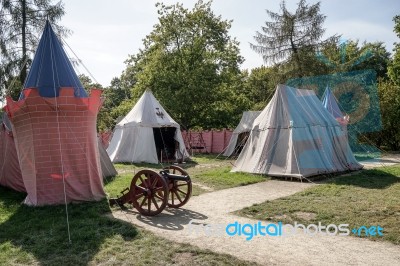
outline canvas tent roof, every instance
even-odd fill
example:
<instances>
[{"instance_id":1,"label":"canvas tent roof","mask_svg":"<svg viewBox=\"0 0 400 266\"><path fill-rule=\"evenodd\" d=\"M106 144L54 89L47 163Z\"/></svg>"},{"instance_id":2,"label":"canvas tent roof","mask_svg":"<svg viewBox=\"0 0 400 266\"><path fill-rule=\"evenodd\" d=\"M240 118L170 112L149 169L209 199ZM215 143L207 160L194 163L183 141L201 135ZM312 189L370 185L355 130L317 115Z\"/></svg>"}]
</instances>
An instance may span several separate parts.
<instances>
[{"instance_id":1,"label":"canvas tent roof","mask_svg":"<svg viewBox=\"0 0 400 266\"><path fill-rule=\"evenodd\" d=\"M65 87L74 88L74 93L75 97L86 97L88 96L74 70L72 65L61 44L51 27L49 21L47 21L33 60L29 73L24 85L24 88L34 88L38 90L41 97L58 97L60 88ZM22 90L20 98L24 98L24 94Z\"/></svg>"},{"instance_id":2,"label":"canvas tent roof","mask_svg":"<svg viewBox=\"0 0 400 266\"><path fill-rule=\"evenodd\" d=\"M234 152L237 146L237 144L238 138L240 134L246 132L250 132L252 128L252 125L254 121L258 116L261 112L262 111L247 111L243 112L242 117L238 125L234 130L228 145L223 155L226 156L231 156Z\"/></svg>"},{"instance_id":3,"label":"canvas tent roof","mask_svg":"<svg viewBox=\"0 0 400 266\"><path fill-rule=\"evenodd\" d=\"M343 129L347 130L347 125L349 122L350 117L346 114L344 116L339 106L336 98L332 92L329 87L327 87L323 95L322 99L322 103L323 105L328 111L339 123L339 124L343 126Z\"/></svg>"},{"instance_id":4,"label":"canvas tent roof","mask_svg":"<svg viewBox=\"0 0 400 266\"><path fill-rule=\"evenodd\" d=\"M338 118L342 118L343 116L343 115L339 107L336 99L329 87L327 87L322 97L322 103L325 108L337 119Z\"/></svg>"},{"instance_id":5,"label":"canvas tent roof","mask_svg":"<svg viewBox=\"0 0 400 266\"><path fill-rule=\"evenodd\" d=\"M117 127L143 126L144 127L153 127L166 126L179 127L179 124L173 120L163 107L154 96L150 90L146 90L138 101L128 114L117 124Z\"/></svg>"},{"instance_id":6,"label":"canvas tent roof","mask_svg":"<svg viewBox=\"0 0 400 266\"><path fill-rule=\"evenodd\" d=\"M156 135L153 129L157 129L157 135L161 135L161 140L164 144L167 140L165 136L169 128L175 128L175 132L169 131L170 134L174 134L172 142L173 142L172 147L170 142L170 149L175 149L175 156L176 160L183 160L188 156L181 133L179 124L174 121L154 96L150 90L146 90L132 109L116 126L114 130L113 136L107 149L108 154L113 162L138 162L159 163L159 153L156 142ZM161 150L167 152L163 147ZM175 147L175 141L177 145Z\"/></svg>"},{"instance_id":7,"label":"canvas tent roof","mask_svg":"<svg viewBox=\"0 0 400 266\"><path fill-rule=\"evenodd\" d=\"M302 90L278 84L275 94L267 106L255 120L247 142L236 162L233 171L239 171L264 174L275 176L290 176L302 178L315 175L361 169L362 167L354 157L348 143L346 133L341 126L325 108L312 90Z\"/></svg>"}]
</instances>

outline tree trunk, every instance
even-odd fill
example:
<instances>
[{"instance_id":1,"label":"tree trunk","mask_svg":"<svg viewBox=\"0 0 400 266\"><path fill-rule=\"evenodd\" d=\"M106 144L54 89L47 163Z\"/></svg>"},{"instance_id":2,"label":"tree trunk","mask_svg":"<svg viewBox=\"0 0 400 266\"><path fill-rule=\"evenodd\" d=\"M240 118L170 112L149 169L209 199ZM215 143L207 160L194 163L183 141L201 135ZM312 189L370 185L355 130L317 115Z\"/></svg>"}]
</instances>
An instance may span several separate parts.
<instances>
[{"instance_id":1,"label":"tree trunk","mask_svg":"<svg viewBox=\"0 0 400 266\"><path fill-rule=\"evenodd\" d=\"M294 43L293 38L293 31L290 38L290 42L293 53L295 57L295 60L297 64L297 66L299 73L299 77L303 77L303 72L301 64L301 61L299 55L298 50ZM294 29L293 30L294 32Z\"/></svg>"},{"instance_id":2,"label":"tree trunk","mask_svg":"<svg viewBox=\"0 0 400 266\"><path fill-rule=\"evenodd\" d=\"M27 54L26 41L26 0L22 0L21 5L23 6L21 7L22 13L22 65L23 63L22 68L20 76L20 81L23 86L27 75L27 68L26 63L27 57L26 52Z\"/></svg>"}]
</instances>

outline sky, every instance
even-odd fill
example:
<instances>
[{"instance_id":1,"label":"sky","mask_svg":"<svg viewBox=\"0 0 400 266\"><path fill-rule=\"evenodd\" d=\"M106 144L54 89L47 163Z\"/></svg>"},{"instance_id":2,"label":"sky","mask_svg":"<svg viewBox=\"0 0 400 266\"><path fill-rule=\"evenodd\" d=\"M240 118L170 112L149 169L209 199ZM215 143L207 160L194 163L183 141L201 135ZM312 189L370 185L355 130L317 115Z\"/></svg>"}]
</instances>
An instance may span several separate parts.
<instances>
[{"instance_id":1,"label":"sky","mask_svg":"<svg viewBox=\"0 0 400 266\"><path fill-rule=\"evenodd\" d=\"M112 78L120 76L125 67L124 61L131 55L138 53L139 49L143 48L142 41L152 30L154 25L158 23L156 3L162 2L168 5L178 2L170 0L160 1L150 0L64 0L65 13L60 24L70 29L73 33L64 40L72 50L66 48L67 53L72 57L78 56L82 63L76 70L80 74L85 74L105 87L110 85ZM341 34L343 40L355 40L371 42L379 41L384 43L388 51L392 52L394 42L400 42L393 30L394 26L393 17L400 14L400 0L321 0L321 13L327 16L324 25L326 37L335 34ZM265 10L279 12L280 0L214 0L212 6L213 12L225 20L233 20L230 36L240 42L240 52L245 61L240 68L245 69L251 69L263 65L262 57L250 48L249 44L254 42L253 36L269 18ZM288 11L295 11L298 0L286 0ZM197 1L193 0L180 0L186 8L191 9ZM308 4L316 3L316 0L307 0Z\"/></svg>"}]
</instances>

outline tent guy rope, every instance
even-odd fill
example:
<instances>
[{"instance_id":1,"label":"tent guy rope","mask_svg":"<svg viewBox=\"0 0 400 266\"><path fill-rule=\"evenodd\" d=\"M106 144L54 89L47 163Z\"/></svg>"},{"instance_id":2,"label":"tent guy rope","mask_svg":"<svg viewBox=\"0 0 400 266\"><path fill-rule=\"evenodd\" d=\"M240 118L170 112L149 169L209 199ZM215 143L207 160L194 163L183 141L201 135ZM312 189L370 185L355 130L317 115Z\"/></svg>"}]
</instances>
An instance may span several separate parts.
<instances>
[{"instance_id":1,"label":"tent guy rope","mask_svg":"<svg viewBox=\"0 0 400 266\"><path fill-rule=\"evenodd\" d=\"M55 74L54 76L55 71L57 71L55 66L54 65L54 59L53 55L54 51L53 46L53 44L50 40L50 47L51 59L53 78L54 100L55 98L55 109L57 121L58 138L59 142L59 147L61 159L61 168L63 185L64 199L67 227L68 237L68 241L71 245L71 237L70 228L69 217L67 200L66 189L65 179L64 162L62 149L61 138L60 126L59 115L58 101L56 91L56 87ZM50 36L47 37L50 38Z\"/></svg>"}]
</instances>

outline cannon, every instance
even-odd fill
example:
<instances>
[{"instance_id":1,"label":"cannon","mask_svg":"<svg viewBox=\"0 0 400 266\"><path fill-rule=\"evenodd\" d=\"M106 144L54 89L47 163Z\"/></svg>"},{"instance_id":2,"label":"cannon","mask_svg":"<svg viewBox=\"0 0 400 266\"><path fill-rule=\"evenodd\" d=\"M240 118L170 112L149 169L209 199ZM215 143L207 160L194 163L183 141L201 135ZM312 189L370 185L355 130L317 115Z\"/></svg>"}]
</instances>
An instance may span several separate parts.
<instances>
[{"instance_id":1,"label":"cannon","mask_svg":"<svg viewBox=\"0 0 400 266\"><path fill-rule=\"evenodd\" d=\"M120 197L108 199L111 206L116 205L122 206L127 203L131 204L140 213L147 216L153 216L162 212L165 207L178 208L186 204L190 198L192 193L192 185L190 177L186 171L178 166L172 165L162 169L159 173L149 169L142 170L135 174L131 182L130 187L122 191Z\"/></svg>"}]
</instances>

